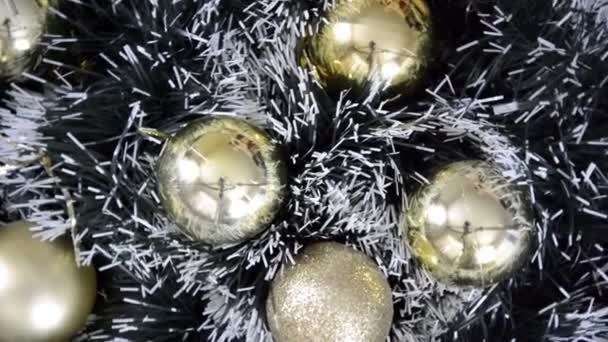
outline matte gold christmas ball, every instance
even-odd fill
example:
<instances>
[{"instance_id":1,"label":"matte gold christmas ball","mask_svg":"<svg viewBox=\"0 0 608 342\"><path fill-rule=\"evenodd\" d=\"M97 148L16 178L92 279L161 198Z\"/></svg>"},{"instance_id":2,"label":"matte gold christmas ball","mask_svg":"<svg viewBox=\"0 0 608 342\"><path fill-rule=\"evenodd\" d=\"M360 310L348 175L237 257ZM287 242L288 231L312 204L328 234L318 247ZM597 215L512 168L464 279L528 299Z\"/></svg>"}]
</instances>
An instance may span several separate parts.
<instances>
[{"instance_id":1,"label":"matte gold christmas ball","mask_svg":"<svg viewBox=\"0 0 608 342\"><path fill-rule=\"evenodd\" d=\"M383 86L388 86L388 92L407 94L413 92L424 77L431 55L433 36L431 14L426 0L336 0L335 6L327 15L327 22L315 35L304 40L301 60L301 65L310 67L313 74L328 91L341 90L349 88L360 90L371 82L379 82Z\"/></svg>"},{"instance_id":2,"label":"matte gold christmas ball","mask_svg":"<svg viewBox=\"0 0 608 342\"><path fill-rule=\"evenodd\" d=\"M384 342L389 333L393 317L393 306L391 289L383 274L375 263L364 254L342 244L331 242L323 242L309 245L296 257L295 264L289 266L273 280L266 304L267 319L273 338L276 342L342 341L357 342Z\"/></svg>"},{"instance_id":3,"label":"matte gold christmas ball","mask_svg":"<svg viewBox=\"0 0 608 342\"><path fill-rule=\"evenodd\" d=\"M10 79L20 75L31 66L35 57L37 48L42 36L46 29L47 17L49 7L48 0L4 0L0 2L0 18L1 22L0 31L0 78Z\"/></svg>"},{"instance_id":4,"label":"matte gold christmas ball","mask_svg":"<svg viewBox=\"0 0 608 342\"><path fill-rule=\"evenodd\" d=\"M0 228L0 341L5 342L22 341L35 342L66 341L84 327L86 321L94 306L96 295L96 273L92 267L77 268L72 242L68 239L58 239L52 242L43 242L33 237L29 230L32 225L24 221L19 221Z\"/></svg>"},{"instance_id":5,"label":"matte gold christmas ball","mask_svg":"<svg viewBox=\"0 0 608 342\"><path fill-rule=\"evenodd\" d=\"M422 187L412 198L407 215L409 242L414 254L422 265L430 271L438 280L450 284L469 286L482 286L492 284L504 279L520 268L530 258L530 244L533 233L533 216L530 203L524 191L504 178L496 167L482 161L463 161L450 164L440 168L428 179L430 183Z\"/></svg>"},{"instance_id":6,"label":"matte gold christmas ball","mask_svg":"<svg viewBox=\"0 0 608 342\"><path fill-rule=\"evenodd\" d=\"M169 140L158 162L158 181L162 202L169 215L182 230L194 238L212 245L240 242L253 237L267 228L278 211L286 195L286 167L278 148L265 132L244 120L230 117L215 116L197 120L189 124Z\"/></svg>"}]
</instances>

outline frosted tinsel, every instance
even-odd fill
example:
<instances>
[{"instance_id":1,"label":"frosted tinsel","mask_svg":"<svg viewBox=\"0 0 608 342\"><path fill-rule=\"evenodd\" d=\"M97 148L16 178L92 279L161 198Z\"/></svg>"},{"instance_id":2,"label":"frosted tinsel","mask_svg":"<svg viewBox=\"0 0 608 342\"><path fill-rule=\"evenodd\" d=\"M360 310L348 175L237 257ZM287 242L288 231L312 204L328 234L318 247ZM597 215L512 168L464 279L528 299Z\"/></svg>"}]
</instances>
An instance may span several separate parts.
<instances>
[{"instance_id":1,"label":"frosted tinsel","mask_svg":"<svg viewBox=\"0 0 608 342\"><path fill-rule=\"evenodd\" d=\"M468 0L430 1L439 33L437 55L424 92L413 98L381 100L377 89L357 99L347 93L333 100L296 62L298 38L313 33L332 4L328 0L259 1L84 0L67 2L53 11L64 31L45 36L48 51L37 74L7 87L0 117L0 173L3 219L29 216L46 229L42 233L47 239L68 232L79 239L82 259L94 262L100 271L101 304L80 340L146 340L271 341L262 308L270 280L309 241L334 240L355 246L376 261L392 286L395 310L391 341L409 341L494 339L569 341L573 335L581 341L608 340L607 268L608 229L608 120L608 26L599 19L601 2L594 5L577 0ZM191 119L213 113L247 117L267 129L288 155L291 194L283 211L265 233L248 243L211 249L189 240L177 231L159 204L153 167L163 142L141 132L150 128L172 133ZM495 161L509 180L528 187L536 214L537 239L531 264L512 279L486 289L462 290L441 285L416 266L398 230L400 204L424 180L423 171L446 162L474 158ZM51 157L54 179L37 161L42 153ZM65 209L73 201L75 214L72 218Z\"/></svg>"}]
</instances>

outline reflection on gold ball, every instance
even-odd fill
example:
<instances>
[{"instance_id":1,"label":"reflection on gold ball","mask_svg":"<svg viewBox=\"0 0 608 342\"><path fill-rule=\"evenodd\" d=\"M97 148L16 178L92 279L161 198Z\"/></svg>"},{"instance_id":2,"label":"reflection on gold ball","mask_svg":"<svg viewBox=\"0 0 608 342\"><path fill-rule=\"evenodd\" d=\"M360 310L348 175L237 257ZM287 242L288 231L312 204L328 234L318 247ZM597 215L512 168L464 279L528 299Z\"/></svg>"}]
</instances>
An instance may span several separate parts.
<instances>
[{"instance_id":1,"label":"reflection on gold ball","mask_svg":"<svg viewBox=\"0 0 608 342\"><path fill-rule=\"evenodd\" d=\"M96 273L92 267L77 268L72 243L67 239L59 239L52 242L43 242L33 237L29 229L33 226L22 220L0 228L0 341L24 341L33 342L66 341L82 328L92 310L96 296Z\"/></svg>"},{"instance_id":2,"label":"reflection on gold ball","mask_svg":"<svg viewBox=\"0 0 608 342\"><path fill-rule=\"evenodd\" d=\"M290 266L273 280L266 304L267 318L274 341L281 342L336 341L365 342L384 342L392 325L393 309L391 290L384 276L375 263L364 254L341 244L329 242L311 244L296 257L295 264Z\"/></svg>"},{"instance_id":3,"label":"reflection on gold ball","mask_svg":"<svg viewBox=\"0 0 608 342\"><path fill-rule=\"evenodd\" d=\"M6 0L0 2L0 20L2 24L0 27L0 77L10 79L18 76L32 64L36 50L47 25L47 16L49 8L48 1L32 0Z\"/></svg>"},{"instance_id":4,"label":"reflection on gold ball","mask_svg":"<svg viewBox=\"0 0 608 342\"><path fill-rule=\"evenodd\" d=\"M529 201L522 191L505 179L495 167L481 161L464 161L450 164L437 170L429 179L430 183L422 187L412 199L407 215L409 242L414 254L422 265L426 268L439 280L450 284L480 286L488 285L499 281L509 276L523 265L529 258L531 237L533 233L533 217Z\"/></svg>"},{"instance_id":5,"label":"reflection on gold ball","mask_svg":"<svg viewBox=\"0 0 608 342\"><path fill-rule=\"evenodd\" d=\"M245 121L237 118L216 116L197 120L189 124L170 139L158 162L158 174L159 188L163 204L169 215L181 229L195 239L211 244L220 244L240 242L253 237L267 228L280 208L285 197L286 187L286 168L278 150L264 131Z\"/></svg>"},{"instance_id":6,"label":"reflection on gold ball","mask_svg":"<svg viewBox=\"0 0 608 342\"><path fill-rule=\"evenodd\" d=\"M378 82L389 87L390 92L405 94L413 92L423 78L431 55L432 37L432 22L429 8L425 0L337 0L334 8L327 15L328 23L320 28L319 33L304 40L301 62L304 66L310 66L313 73L328 91L341 90L349 88L360 90L370 82Z\"/></svg>"}]
</instances>

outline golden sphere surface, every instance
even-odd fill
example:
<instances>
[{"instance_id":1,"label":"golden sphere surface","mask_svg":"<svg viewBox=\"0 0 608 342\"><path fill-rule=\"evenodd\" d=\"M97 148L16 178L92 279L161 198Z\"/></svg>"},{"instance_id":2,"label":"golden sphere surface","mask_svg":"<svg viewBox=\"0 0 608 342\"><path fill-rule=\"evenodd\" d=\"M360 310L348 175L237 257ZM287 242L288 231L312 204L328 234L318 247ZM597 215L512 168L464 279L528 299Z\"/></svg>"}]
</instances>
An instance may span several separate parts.
<instances>
[{"instance_id":1,"label":"golden sphere surface","mask_svg":"<svg viewBox=\"0 0 608 342\"><path fill-rule=\"evenodd\" d=\"M308 246L295 258L295 264L288 266L283 273L278 274L273 281L266 303L267 320L274 340L278 342L314 342L337 341L364 342L384 342L392 324L393 306L391 289L385 277L374 262L364 254L342 244L331 242L320 242Z\"/></svg>"},{"instance_id":2,"label":"golden sphere surface","mask_svg":"<svg viewBox=\"0 0 608 342\"><path fill-rule=\"evenodd\" d=\"M97 286L95 269L91 267L77 267L72 242L68 239L58 239L52 242L43 242L33 237L29 229L32 225L24 221L18 221L0 228L0 341L5 342L23 341L36 342L66 341L84 327L86 321L94 306Z\"/></svg>"},{"instance_id":3,"label":"golden sphere surface","mask_svg":"<svg viewBox=\"0 0 608 342\"><path fill-rule=\"evenodd\" d=\"M44 0L4 0L0 2L0 20L2 24L0 27L0 77L10 79L18 76L32 64L34 56L46 27L47 18L49 3Z\"/></svg>"},{"instance_id":4,"label":"golden sphere surface","mask_svg":"<svg viewBox=\"0 0 608 342\"><path fill-rule=\"evenodd\" d=\"M408 234L410 247L420 263L440 281L450 284L469 286L482 286L489 285L504 279L520 268L529 258L531 237L533 233L533 218L530 203L522 190L507 181L493 165L479 161L463 161L450 164L438 169L429 179L429 184L423 186L414 196L407 211Z\"/></svg>"},{"instance_id":5,"label":"golden sphere surface","mask_svg":"<svg viewBox=\"0 0 608 342\"><path fill-rule=\"evenodd\" d=\"M286 168L278 149L265 132L244 120L230 117L213 116L191 122L170 139L158 162L158 174L159 188L163 204L169 215L182 230L193 238L214 245L240 242L251 238L266 229L278 211L285 197L286 187Z\"/></svg>"},{"instance_id":6,"label":"golden sphere surface","mask_svg":"<svg viewBox=\"0 0 608 342\"><path fill-rule=\"evenodd\" d=\"M328 90L352 88L358 90L362 89L371 82L379 82L383 86L387 86L392 93L408 94L414 91L424 77L430 59L432 46L432 25L430 11L425 0L337 0L334 8L330 10L327 16L327 23L321 26L318 33L304 40L303 51L300 61L302 65L309 66L313 74Z\"/></svg>"}]
</instances>

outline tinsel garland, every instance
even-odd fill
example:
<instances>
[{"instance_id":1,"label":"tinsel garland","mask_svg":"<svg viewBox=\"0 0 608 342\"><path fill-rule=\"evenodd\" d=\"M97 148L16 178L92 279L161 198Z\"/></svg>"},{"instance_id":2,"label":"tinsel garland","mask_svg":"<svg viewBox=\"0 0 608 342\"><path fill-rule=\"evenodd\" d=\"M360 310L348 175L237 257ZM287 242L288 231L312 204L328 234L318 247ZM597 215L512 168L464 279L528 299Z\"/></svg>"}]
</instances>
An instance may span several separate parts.
<instances>
[{"instance_id":1,"label":"tinsel garland","mask_svg":"<svg viewBox=\"0 0 608 342\"><path fill-rule=\"evenodd\" d=\"M41 65L22 81L7 86L0 116L0 175L3 217L7 220L23 216L44 227L40 234L47 239L66 233L76 238L83 263L94 262L102 275L99 306L79 340L254 341L271 340L264 318L264 303L270 279L308 242L322 240L344 241L372 257L388 277L396 306L391 341L463 340L594 341L608 340L607 268L608 229L608 118L608 27L599 14L603 4L572 0L471 0L431 1L431 10L437 22L438 44L425 91L409 99L382 99L375 88L360 98L346 92L336 99L327 94L297 62L298 39L315 31L332 2L259 0L254 2L183 0L116 1L84 0L66 1L54 10L55 24L46 38L46 53ZM153 167L163 142L143 133L150 128L171 133L193 118L217 113L246 117L265 127L288 155L290 200L268 231L248 243L212 249L183 237L165 215L157 194ZM439 284L415 265L398 228L401 205L416 186L425 182L423 171L439 164L468 157L495 161L511 181L528 186L536 213L538 237L530 264L512 279L483 290L463 290ZM45 169L39 162L45 156L50 162Z\"/></svg>"}]
</instances>

